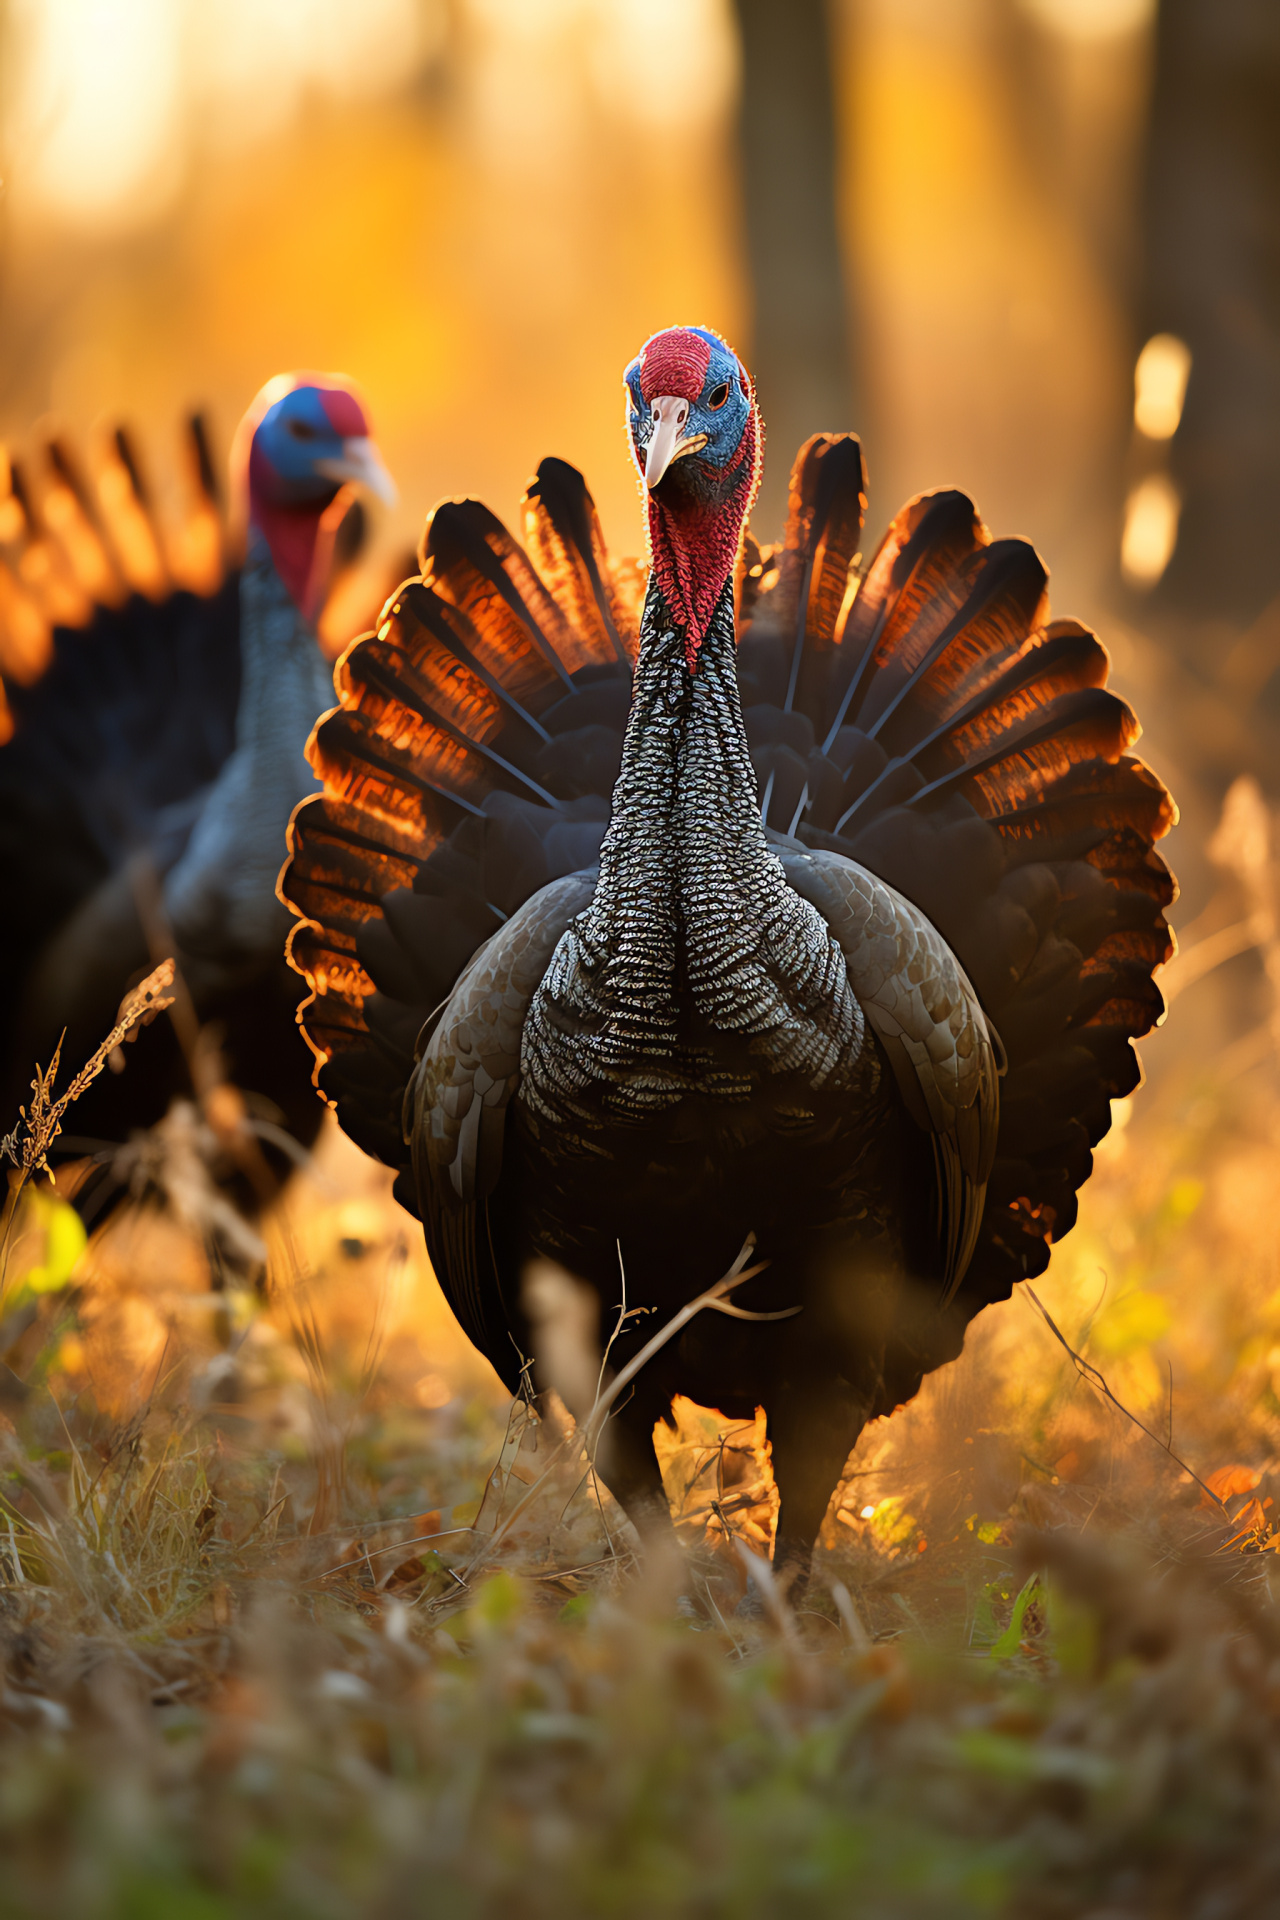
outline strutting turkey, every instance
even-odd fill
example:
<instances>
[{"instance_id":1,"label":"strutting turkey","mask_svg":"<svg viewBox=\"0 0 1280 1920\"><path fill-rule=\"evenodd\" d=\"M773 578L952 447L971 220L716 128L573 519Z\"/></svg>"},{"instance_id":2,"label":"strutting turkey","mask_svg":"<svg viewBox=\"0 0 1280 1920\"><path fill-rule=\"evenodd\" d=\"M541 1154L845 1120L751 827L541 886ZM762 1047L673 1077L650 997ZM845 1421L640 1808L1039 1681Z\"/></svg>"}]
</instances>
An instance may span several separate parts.
<instances>
[{"instance_id":1,"label":"strutting turkey","mask_svg":"<svg viewBox=\"0 0 1280 1920\"><path fill-rule=\"evenodd\" d=\"M898 513L864 575L854 567L866 501L858 440L816 435L796 458L784 543L772 553L741 537L759 474L761 431L748 373L715 333L680 327L652 337L626 375L630 441L646 487L651 567L636 632L634 579L609 564L582 477L556 459L543 462L525 500L526 552L479 503L445 502L427 523L420 579L402 588L336 674L340 706L319 725L310 753L325 790L296 810L282 891L300 917L289 952L313 991L302 1012L322 1088L351 1137L400 1170L396 1192L421 1217L434 1266L458 1319L513 1392L531 1339L520 1296L524 1262L545 1254L593 1284L611 1330L623 1271L633 1318L611 1352L620 1366L663 1321L727 1270L751 1232L765 1269L734 1297L770 1323L701 1314L643 1369L618 1416L606 1478L642 1527L666 1516L651 1434L678 1390L735 1418L765 1407L781 1506L775 1557L804 1569L834 1486L864 1422L911 1397L926 1372L958 1353L970 1317L1046 1266L1118 1099L1140 1081L1133 1045L1162 1013L1153 971L1169 954L1173 880L1152 846L1175 818L1166 788L1130 751L1139 730L1130 708L1106 688L1107 654L1081 625L1049 619L1044 565L1025 541L992 541L967 497L950 490L919 496Z\"/></svg>"},{"instance_id":2,"label":"strutting turkey","mask_svg":"<svg viewBox=\"0 0 1280 1920\"><path fill-rule=\"evenodd\" d=\"M118 1196L115 1145L163 1118L174 1096L208 1091L223 1078L261 1099L303 1143L314 1137L320 1115L310 1087L311 1058L295 1030L296 985L280 957L289 917L274 893L291 807L315 785L303 753L310 727L332 698L331 673L312 626L329 576L332 541L357 486L389 498L392 491L360 402L345 380L311 374L281 376L264 387L241 426L233 459L247 504L248 548L244 565L205 593L161 590L98 606L82 631L57 630L50 660L25 661L31 685L11 684L14 736L0 751L0 869L17 910L4 942L3 1091L10 1111L24 1098L35 1060L48 1061L65 1028L62 1058L77 1063L95 1048L130 982L172 951L186 991L175 1015L136 1037L123 1074L102 1075L81 1100L59 1148L64 1155L98 1154L98 1167L76 1195L90 1221ZM88 545L91 503L64 450L54 450ZM251 1162L259 1194L273 1183L272 1164L254 1149ZM205 501L216 499L206 448L199 441ZM121 548L114 528L99 543L104 569ZM49 539L24 491L31 540ZM211 1034L220 1041L216 1059L199 1044Z\"/></svg>"}]
</instances>

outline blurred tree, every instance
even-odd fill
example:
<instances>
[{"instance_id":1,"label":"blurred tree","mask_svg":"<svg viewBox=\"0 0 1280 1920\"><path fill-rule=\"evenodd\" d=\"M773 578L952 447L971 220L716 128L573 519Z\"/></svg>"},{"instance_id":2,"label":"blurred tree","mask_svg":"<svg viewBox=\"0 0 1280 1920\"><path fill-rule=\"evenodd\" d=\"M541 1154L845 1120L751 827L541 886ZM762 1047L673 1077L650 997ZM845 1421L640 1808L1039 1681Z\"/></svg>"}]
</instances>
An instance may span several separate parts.
<instances>
[{"instance_id":1,"label":"blurred tree","mask_svg":"<svg viewBox=\"0 0 1280 1920\"><path fill-rule=\"evenodd\" d=\"M1184 413L1171 450L1171 471L1183 501L1177 549L1153 597L1154 606L1197 623L1199 651L1221 643L1198 627L1207 618L1238 626L1254 620L1280 592L1280 4L1265 0L1162 0L1157 27L1156 69L1148 156L1144 337L1166 330L1184 339L1193 361Z\"/></svg>"},{"instance_id":2,"label":"blurred tree","mask_svg":"<svg viewBox=\"0 0 1280 1920\"><path fill-rule=\"evenodd\" d=\"M743 51L739 126L747 243L754 322L750 358L768 434L765 479L757 522L768 533L779 527L784 513L789 464L801 441L814 432L857 426L851 372L848 304L836 213L837 144L832 52L833 26L826 0L734 0Z\"/></svg>"}]
</instances>

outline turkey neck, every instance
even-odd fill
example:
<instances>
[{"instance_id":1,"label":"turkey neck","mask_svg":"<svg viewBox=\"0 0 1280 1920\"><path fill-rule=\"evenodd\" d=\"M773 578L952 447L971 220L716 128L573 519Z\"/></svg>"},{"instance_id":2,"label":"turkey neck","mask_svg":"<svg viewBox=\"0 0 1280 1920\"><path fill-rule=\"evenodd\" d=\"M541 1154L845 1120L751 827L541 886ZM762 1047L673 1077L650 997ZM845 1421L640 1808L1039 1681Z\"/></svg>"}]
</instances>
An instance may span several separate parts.
<instances>
[{"instance_id":1,"label":"turkey neck","mask_svg":"<svg viewBox=\"0 0 1280 1920\"><path fill-rule=\"evenodd\" d=\"M275 882L286 852L286 829L294 805L318 786L305 758L305 743L318 715L333 702L332 673L275 567L264 537L254 528L240 586L242 679L236 722L236 745L211 789L185 853L166 881L165 904L180 948L192 954L260 955L281 946L291 918L275 897Z\"/></svg>"},{"instance_id":2,"label":"turkey neck","mask_svg":"<svg viewBox=\"0 0 1280 1920\"><path fill-rule=\"evenodd\" d=\"M645 604L631 710L594 899L561 939L525 1025L524 1066L527 1101L550 1117L587 1116L601 1104L619 1118L640 1119L693 1093L726 1100L745 1099L763 1075L800 1071L815 1088L838 1080L857 1053L862 1020L847 984L844 963L819 915L790 888L764 833L737 685L732 583L725 582L691 673L683 635L652 576Z\"/></svg>"}]
</instances>

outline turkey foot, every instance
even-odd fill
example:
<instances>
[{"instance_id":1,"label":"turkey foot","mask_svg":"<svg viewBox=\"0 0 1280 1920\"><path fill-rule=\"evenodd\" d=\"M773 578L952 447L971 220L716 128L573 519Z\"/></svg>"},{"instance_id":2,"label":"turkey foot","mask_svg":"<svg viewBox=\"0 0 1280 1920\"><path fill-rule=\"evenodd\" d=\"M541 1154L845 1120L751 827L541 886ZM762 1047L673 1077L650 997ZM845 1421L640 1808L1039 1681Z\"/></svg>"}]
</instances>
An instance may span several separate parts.
<instances>
[{"instance_id":1,"label":"turkey foot","mask_svg":"<svg viewBox=\"0 0 1280 1920\"><path fill-rule=\"evenodd\" d=\"M634 1526L644 1548L654 1545L664 1548L675 1544L675 1530L652 1439L653 1427L666 1410L653 1395L638 1391L617 1410L607 1431L607 1464L601 1470L601 1477Z\"/></svg>"}]
</instances>

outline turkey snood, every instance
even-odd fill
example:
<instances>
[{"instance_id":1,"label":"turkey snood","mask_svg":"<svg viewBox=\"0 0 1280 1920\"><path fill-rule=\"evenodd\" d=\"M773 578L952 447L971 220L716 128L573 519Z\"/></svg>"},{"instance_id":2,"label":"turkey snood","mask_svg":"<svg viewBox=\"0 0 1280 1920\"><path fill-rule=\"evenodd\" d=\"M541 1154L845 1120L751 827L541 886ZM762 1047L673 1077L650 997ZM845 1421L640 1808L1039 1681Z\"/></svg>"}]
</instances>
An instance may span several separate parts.
<instances>
[{"instance_id":1,"label":"turkey snood","mask_svg":"<svg viewBox=\"0 0 1280 1920\"><path fill-rule=\"evenodd\" d=\"M732 582L725 579L692 671L686 659L686 638L651 576L645 604L631 710L594 899L562 935L524 1026L520 1097L535 1114L553 1122L642 1121L694 1093L725 1102L747 1101L761 1078L797 1073L812 1092L850 1087L865 1043L863 1017L848 982L844 960L820 915L790 888L765 836L737 687Z\"/></svg>"}]
</instances>

